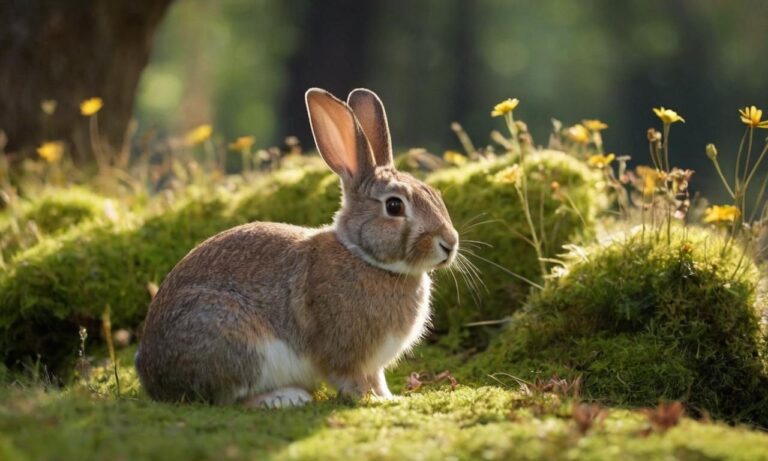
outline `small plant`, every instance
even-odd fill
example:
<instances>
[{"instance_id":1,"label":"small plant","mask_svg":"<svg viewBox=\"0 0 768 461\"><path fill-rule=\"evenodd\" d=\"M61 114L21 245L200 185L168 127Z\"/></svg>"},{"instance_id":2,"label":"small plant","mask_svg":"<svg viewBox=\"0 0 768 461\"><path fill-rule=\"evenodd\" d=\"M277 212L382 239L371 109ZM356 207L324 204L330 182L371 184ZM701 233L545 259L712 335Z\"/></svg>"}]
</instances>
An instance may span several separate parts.
<instances>
[{"instance_id":1,"label":"small plant","mask_svg":"<svg viewBox=\"0 0 768 461\"><path fill-rule=\"evenodd\" d=\"M572 418L580 435L585 435L589 430L603 422L608 415L608 411L598 404L591 404L574 402L572 409Z\"/></svg>"},{"instance_id":2,"label":"small plant","mask_svg":"<svg viewBox=\"0 0 768 461\"><path fill-rule=\"evenodd\" d=\"M413 372L406 378L405 393L412 393L420 390L423 386L428 385L435 386L447 381L452 389L450 390L455 390L458 385L457 379L447 370L436 374L434 374L423 372Z\"/></svg>"},{"instance_id":3,"label":"small plant","mask_svg":"<svg viewBox=\"0 0 768 461\"><path fill-rule=\"evenodd\" d=\"M521 202L524 215L530 234L530 242L536 253L541 275L545 275L547 271L542 246L542 239L534 223L529 199L528 176L523 170L522 166L526 159L526 149L521 148L521 144L518 135L519 130L515 122L513 112L520 102L516 98L506 100L496 105L491 113L493 117L503 116L512 141L512 153L519 156L519 162L497 173L497 178L501 181L512 184Z\"/></svg>"},{"instance_id":4,"label":"small plant","mask_svg":"<svg viewBox=\"0 0 768 461\"><path fill-rule=\"evenodd\" d=\"M110 361L116 385L116 397L120 397L121 390L120 386L119 367L113 342L112 324L111 322L110 307L108 304L102 315L102 331L106 343Z\"/></svg>"},{"instance_id":5,"label":"small plant","mask_svg":"<svg viewBox=\"0 0 768 461\"><path fill-rule=\"evenodd\" d=\"M677 426L682 419L685 413L684 407L682 403L678 401L672 402L661 402L655 409L646 409L642 412L647 416L650 426L650 430L662 433L673 427Z\"/></svg>"},{"instance_id":6,"label":"small plant","mask_svg":"<svg viewBox=\"0 0 768 461\"><path fill-rule=\"evenodd\" d=\"M736 156L733 180L729 181L723 171L717 147L711 143L707 145L705 151L707 156L712 162L725 189L733 201L730 205L714 205L706 210L705 222L729 229L729 244L734 240L741 240L745 248L745 253L750 252L757 257L761 257L762 249L755 244L765 224L765 219L768 214L768 204L765 200L766 188L768 184L768 174L764 174L764 179L755 194L750 191L768 151L768 138L759 154L753 156L755 132L758 129L768 129L768 120L762 121L762 111L753 105L739 110L741 122L746 125Z\"/></svg>"}]
</instances>

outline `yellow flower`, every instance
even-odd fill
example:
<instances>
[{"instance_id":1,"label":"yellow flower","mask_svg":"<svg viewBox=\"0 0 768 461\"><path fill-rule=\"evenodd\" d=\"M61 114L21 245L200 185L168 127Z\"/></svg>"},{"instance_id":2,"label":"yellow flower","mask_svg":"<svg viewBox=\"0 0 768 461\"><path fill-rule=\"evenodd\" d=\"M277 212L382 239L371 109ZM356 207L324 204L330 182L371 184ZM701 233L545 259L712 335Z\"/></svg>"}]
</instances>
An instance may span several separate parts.
<instances>
[{"instance_id":1,"label":"yellow flower","mask_svg":"<svg viewBox=\"0 0 768 461\"><path fill-rule=\"evenodd\" d=\"M255 141L255 136L240 136L233 142L229 144L229 149L237 151L248 151L253 145Z\"/></svg>"},{"instance_id":2,"label":"yellow flower","mask_svg":"<svg viewBox=\"0 0 768 461\"><path fill-rule=\"evenodd\" d=\"M611 153L606 155L601 154L597 154L590 156L587 160L588 165L598 168L602 169L603 168L608 167L615 158L615 154Z\"/></svg>"},{"instance_id":3,"label":"yellow flower","mask_svg":"<svg viewBox=\"0 0 768 461\"><path fill-rule=\"evenodd\" d=\"M60 141L48 141L50 142L45 142L37 148L37 152L39 156L49 163L55 163L59 161L63 155L64 149L64 143Z\"/></svg>"},{"instance_id":4,"label":"yellow flower","mask_svg":"<svg viewBox=\"0 0 768 461\"><path fill-rule=\"evenodd\" d=\"M652 196L655 192L658 185L662 178L662 174L657 170L647 166L641 165L636 168L637 173L643 180L643 194L646 196Z\"/></svg>"},{"instance_id":5,"label":"yellow flower","mask_svg":"<svg viewBox=\"0 0 768 461\"><path fill-rule=\"evenodd\" d=\"M679 121L684 123L686 121L678 114L673 110L669 109L665 109L663 106L659 108L653 108L654 113L659 117L664 124L671 124Z\"/></svg>"},{"instance_id":6,"label":"yellow flower","mask_svg":"<svg viewBox=\"0 0 768 461\"><path fill-rule=\"evenodd\" d=\"M203 124L186 133L185 138L186 142L190 145L194 145L202 143L206 141L211 137L213 130L212 126L209 124Z\"/></svg>"},{"instance_id":7,"label":"yellow flower","mask_svg":"<svg viewBox=\"0 0 768 461\"><path fill-rule=\"evenodd\" d=\"M608 128L607 124L599 120L595 119L582 120L582 124L589 130L595 132L604 130Z\"/></svg>"},{"instance_id":8,"label":"yellow flower","mask_svg":"<svg viewBox=\"0 0 768 461\"><path fill-rule=\"evenodd\" d=\"M761 121L762 115L762 110L758 109L754 106L749 107L739 110L741 121L745 124L753 128L768 128L768 120L764 121Z\"/></svg>"},{"instance_id":9,"label":"yellow flower","mask_svg":"<svg viewBox=\"0 0 768 461\"><path fill-rule=\"evenodd\" d=\"M51 115L56 111L57 105L57 101L53 100L45 100L41 101L41 108L43 112L47 115Z\"/></svg>"},{"instance_id":10,"label":"yellow flower","mask_svg":"<svg viewBox=\"0 0 768 461\"><path fill-rule=\"evenodd\" d=\"M98 97L93 97L88 99L81 102L80 107L81 114L84 116L91 116L97 113L103 106L103 100Z\"/></svg>"},{"instance_id":11,"label":"yellow flower","mask_svg":"<svg viewBox=\"0 0 768 461\"><path fill-rule=\"evenodd\" d=\"M520 101L516 98L512 99L510 98L495 105L493 111L491 112L491 116L494 117L502 116L514 110L518 105Z\"/></svg>"},{"instance_id":12,"label":"yellow flower","mask_svg":"<svg viewBox=\"0 0 768 461\"><path fill-rule=\"evenodd\" d=\"M495 174L492 178L493 182L504 184L513 184L517 185L520 183L522 172L522 170L519 164L515 164L501 170Z\"/></svg>"},{"instance_id":13,"label":"yellow flower","mask_svg":"<svg viewBox=\"0 0 768 461\"><path fill-rule=\"evenodd\" d=\"M730 205L721 206L715 205L706 209L704 220L707 223L732 223L740 217L741 213L738 207Z\"/></svg>"},{"instance_id":14,"label":"yellow flower","mask_svg":"<svg viewBox=\"0 0 768 461\"><path fill-rule=\"evenodd\" d=\"M566 129L565 133L568 138L572 141L577 143L586 144L589 142L589 131L583 124L577 124Z\"/></svg>"},{"instance_id":15,"label":"yellow flower","mask_svg":"<svg viewBox=\"0 0 768 461\"><path fill-rule=\"evenodd\" d=\"M468 161L467 157L458 152L449 150L444 153L444 157L445 161L452 165L459 166L465 165Z\"/></svg>"}]
</instances>

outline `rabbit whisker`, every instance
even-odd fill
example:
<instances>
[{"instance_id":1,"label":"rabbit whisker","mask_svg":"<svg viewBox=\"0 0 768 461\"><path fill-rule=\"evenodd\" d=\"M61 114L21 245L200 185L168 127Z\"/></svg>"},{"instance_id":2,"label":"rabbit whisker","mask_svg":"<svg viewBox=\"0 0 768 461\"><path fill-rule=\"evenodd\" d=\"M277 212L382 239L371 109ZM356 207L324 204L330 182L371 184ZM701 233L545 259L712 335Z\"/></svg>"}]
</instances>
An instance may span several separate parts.
<instances>
[{"instance_id":1,"label":"rabbit whisker","mask_svg":"<svg viewBox=\"0 0 768 461\"><path fill-rule=\"evenodd\" d=\"M483 216L487 214L487 212L482 212L477 214L472 217L467 219L462 223L459 225L459 229L463 229L477 219L479 219L483 217Z\"/></svg>"},{"instance_id":2,"label":"rabbit whisker","mask_svg":"<svg viewBox=\"0 0 768 461\"><path fill-rule=\"evenodd\" d=\"M459 269L459 273L463 279L464 283L467 288L475 306L479 307L480 303L480 299L476 285L472 279L464 269ZM457 263L457 268L462 268L461 263Z\"/></svg>"},{"instance_id":3,"label":"rabbit whisker","mask_svg":"<svg viewBox=\"0 0 768 461\"><path fill-rule=\"evenodd\" d=\"M492 220L487 220L475 223L471 225L464 227L461 229L461 233L467 233L475 228L479 226L496 222L502 222L502 220L498 219L490 219Z\"/></svg>"},{"instance_id":4,"label":"rabbit whisker","mask_svg":"<svg viewBox=\"0 0 768 461\"><path fill-rule=\"evenodd\" d=\"M448 271L452 278L454 282L454 284L456 291L457 304L461 304L461 300L459 284L455 274L455 269L451 266Z\"/></svg>"},{"instance_id":5,"label":"rabbit whisker","mask_svg":"<svg viewBox=\"0 0 768 461\"><path fill-rule=\"evenodd\" d=\"M487 293L487 288L473 266L469 262L465 257L462 256L457 258L457 266L461 268L461 272L465 278L468 287L471 287L476 303L480 303L479 292L479 287L481 284Z\"/></svg>"},{"instance_id":6,"label":"rabbit whisker","mask_svg":"<svg viewBox=\"0 0 768 461\"><path fill-rule=\"evenodd\" d=\"M493 247L493 245L487 242L477 240L463 239L460 241L463 243L471 243L479 245L482 245L491 248Z\"/></svg>"},{"instance_id":7,"label":"rabbit whisker","mask_svg":"<svg viewBox=\"0 0 768 461\"><path fill-rule=\"evenodd\" d=\"M488 259L473 253L472 256L473 256L481 260L514 277L519 279L540 290L543 290L543 286L534 282L529 279L510 270Z\"/></svg>"},{"instance_id":8,"label":"rabbit whisker","mask_svg":"<svg viewBox=\"0 0 768 461\"><path fill-rule=\"evenodd\" d=\"M465 256L460 254L458 257L462 262L462 263L469 271L473 275L477 281L482 286L486 293L490 292L487 287L480 274L480 270Z\"/></svg>"}]
</instances>

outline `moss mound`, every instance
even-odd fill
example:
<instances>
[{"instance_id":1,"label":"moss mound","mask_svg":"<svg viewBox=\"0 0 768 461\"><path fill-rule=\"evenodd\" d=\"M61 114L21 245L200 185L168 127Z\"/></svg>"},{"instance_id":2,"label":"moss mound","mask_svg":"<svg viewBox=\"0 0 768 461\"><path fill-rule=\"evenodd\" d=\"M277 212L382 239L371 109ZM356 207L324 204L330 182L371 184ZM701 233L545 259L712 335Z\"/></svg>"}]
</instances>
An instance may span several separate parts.
<instances>
[{"instance_id":1,"label":"moss mound","mask_svg":"<svg viewBox=\"0 0 768 461\"><path fill-rule=\"evenodd\" d=\"M34 221L41 232L51 234L65 230L72 226L94 218L104 216L107 199L82 188L73 188L50 191L31 203L29 209L24 215L24 219L28 221Z\"/></svg>"},{"instance_id":2,"label":"moss mound","mask_svg":"<svg viewBox=\"0 0 768 461\"><path fill-rule=\"evenodd\" d=\"M326 168L318 166L309 168L284 170L276 172L272 176L253 186L253 192L246 194L238 203L233 213L247 222L255 220L281 222L309 226L318 226L331 223L334 212L340 207L341 191L338 178Z\"/></svg>"},{"instance_id":3,"label":"moss mound","mask_svg":"<svg viewBox=\"0 0 768 461\"><path fill-rule=\"evenodd\" d=\"M80 324L96 332L101 314L110 306L113 326L135 328L143 319L150 300L147 284L160 282L178 261L197 244L219 231L253 220L273 220L313 226L328 222L339 203L339 189L335 178L323 169L308 167L288 170L257 180L245 190L235 194L222 191L211 193L193 190L170 210L143 218L135 216L115 222L87 222L59 235L44 238L35 246L16 255L8 271L0 275L0 359L9 365L41 355L43 361L61 374L78 349Z\"/></svg>"},{"instance_id":4,"label":"moss mound","mask_svg":"<svg viewBox=\"0 0 768 461\"><path fill-rule=\"evenodd\" d=\"M158 282L189 249L212 233L226 227L229 222L220 212L226 207L221 199L189 200L169 212L140 221L79 226L58 237L46 238L33 247L16 255L9 271L0 276L0 349L4 361L9 364L40 353L44 362L55 367L68 361L77 351L79 325L94 326L108 305L111 309L113 323L117 326L135 327L143 318L150 298L147 289L148 282Z\"/></svg>"},{"instance_id":5,"label":"moss mound","mask_svg":"<svg viewBox=\"0 0 768 461\"><path fill-rule=\"evenodd\" d=\"M2 360L9 364L41 354L45 362L59 369L78 351L78 325L95 326L103 311L110 306L114 326L133 328L143 319L149 301L148 282L160 283L169 270L193 247L211 235L238 224L255 220L275 221L314 226L329 223L341 200L338 179L324 167L309 160L299 167L289 168L256 179L238 192L191 190L169 210L143 217L129 214L113 221L88 219L65 230L55 231L78 221L73 217L104 212L104 200L84 193L73 194L68 203L83 203L80 213L55 213L48 201L41 201L34 214L53 233L32 247L15 255L8 270L0 276L0 348ZM537 264L533 250L521 239L509 237L512 232L524 232L520 206L511 184L497 184L489 177L510 164L511 159L502 159L494 163L470 165L431 175L429 182L442 189L457 226L473 218L496 221L471 228L465 235L493 244L494 248L484 253L489 259L527 277L535 277ZM584 230L584 221L590 224L596 211L593 174L583 164L561 153L545 152L531 157L525 166L529 174L534 207L543 211L549 254L555 253L568 239ZM482 277L490 292L482 294L480 308L476 308L464 287L459 306L453 282L443 279L436 296L437 326L443 330L470 320L510 315L526 290L521 282L489 265ZM549 190L551 181L557 181L580 211L576 214ZM64 203L64 194L55 203Z\"/></svg>"},{"instance_id":6,"label":"moss mound","mask_svg":"<svg viewBox=\"0 0 768 461\"><path fill-rule=\"evenodd\" d=\"M514 163L516 159L508 155L493 162L472 164L465 167L442 170L427 177L427 182L441 190L454 223L464 242L463 247L490 261L534 282L540 282L540 271L534 248L526 241L531 235L524 216L523 208L513 185L496 180L494 175ZM541 151L527 157L524 167L528 180L530 206L535 224L543 237L543 252L547 258L563 252L562 245L591 232L597 210L603 205L596 184L601 176L573 157L559 151ZM434 295L435 314L435 326L439 331L453 328L455 332L465 323L473 321L499 319L510 315L520 306L530 290L529 284L478 258L468 254L469 259L480 269L480 277L488 292L481 285L475 293L459 279L459 287L447 273L442 275ZM487 247L472 240L491 245Z\"/></svg>"},{"instance_id":7,"label":"moss mound","mask_svg":"<svg viewBox=\"0 0 768 461\"><path fill-rule=\"evenodd\" d=\"M46 189L39 197L23 204L15 226L11 225L10 217L6 217L0 221L0 250L5 259L10 258L16 251L35 243L37 236L29 228L34 223L37 235L53 235L61 233L76 225L96 219L106 217L111 212L108 199L80 187L67 189Z\"/></svg>"},{"instance_id":8,"label":"moss mound","mask_svg":"<svg viewBox=\"0 0 768 461\"><path fill-rule=\"evenodd\" d=\"M768 424L768 377L765 364L765 337L760 324L760 316L764 306L755 302L759 278L758 270L737 245L725 246L725 239L707 230L675 228L669 244L666 237L650 231L624 234L605 244L593 246L572 255L561 275L548 281L544 290L536 293L489 350L478 358L478 369L511 373L527 379L538 375L584 376L586 396L618 404L649 405L660 399L678 399L720 417Z\"/></svg>"}]
</instances>

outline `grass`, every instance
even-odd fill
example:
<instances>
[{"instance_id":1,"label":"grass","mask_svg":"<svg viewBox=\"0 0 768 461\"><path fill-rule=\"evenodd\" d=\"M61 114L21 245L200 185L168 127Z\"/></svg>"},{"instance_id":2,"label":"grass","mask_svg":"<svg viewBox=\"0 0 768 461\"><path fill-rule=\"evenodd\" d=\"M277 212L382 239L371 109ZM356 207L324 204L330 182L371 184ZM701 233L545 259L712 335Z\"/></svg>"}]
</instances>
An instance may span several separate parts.
<instances>
[{"instance_id":1,"label":"grass","mask_svg":"<svg viewBox=\"0 0 768 461\"><path fill-rule=\"evenodd\" d=\"M122 368L125 395L117 399L107 371L97 368L88 388L79 384L63 390L47 389L37 386L0 387L0 459L8 461L68 459L117 459L158 460L181 459L281 459L374 459L378 460L423 459L526 459L565 460L569 459L684 460L714 459L751 460L768 459L768 435L745 428L683 418L671 428L652 426L644 412L617 408L606 409L607 417L584 430L574 415L573 399L558 394L523 391L517 387L475 387L460 385L452 391L449 386L429 386L393 402L344 402L320 393L319 401L301 409L249 410L233 407L213 407L196 404L176 405L151 402L139 392L132 369ZM394 389L402 392L404 381L402 377L424 365L420 351L415 358L404 363L389 376ZM431 355L428 347L420 349Z\"/></svg>"}]
</instances>

